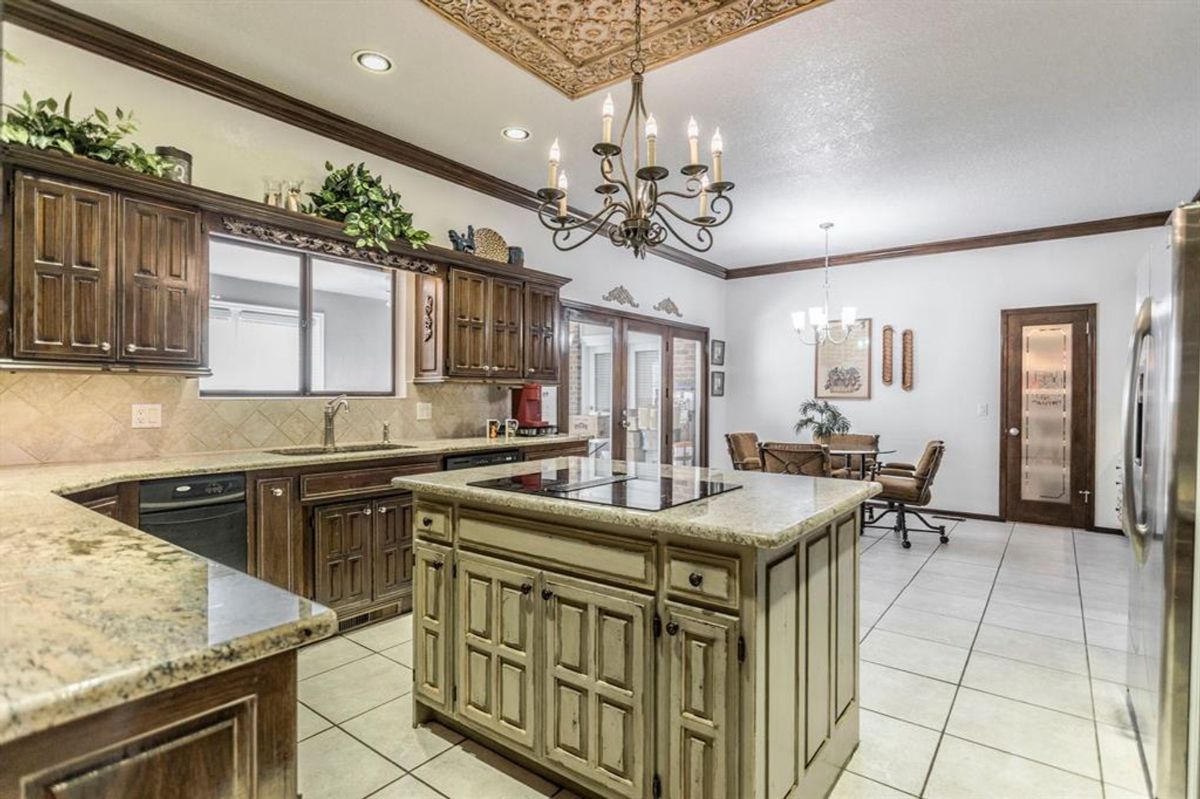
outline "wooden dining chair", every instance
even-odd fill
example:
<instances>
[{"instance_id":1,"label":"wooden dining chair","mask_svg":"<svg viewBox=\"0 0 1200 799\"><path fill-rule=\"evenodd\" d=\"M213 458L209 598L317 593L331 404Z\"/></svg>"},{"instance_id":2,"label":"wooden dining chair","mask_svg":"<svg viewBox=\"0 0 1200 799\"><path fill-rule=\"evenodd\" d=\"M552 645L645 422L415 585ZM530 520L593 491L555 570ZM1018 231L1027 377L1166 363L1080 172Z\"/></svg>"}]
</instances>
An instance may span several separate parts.
<instances>
[{"instance_id":1,"label":"wooden dining chair","mask_svg":"<svg viewBox=\"0 0 1200 799\"><path fill-rule=\"evenodd\" d=\"M759 450L759 440L757 434L750 432L739 432L735 433L727 433L725 436L730 457L735 470L744 471L761 471L763 467Z\"/></svg>"},{"instance_id":2,"label":"wooden dining chair","mask_svg":"<svg viewBox=\"0 0 1200 799\"><path fill-rule=\"evenodd\" d=\"M828 448L820 444L789 443L779 442L766 442L759 445L760 458L765 472L822 477L832 477Z\"/></svg>"}]
</instances>

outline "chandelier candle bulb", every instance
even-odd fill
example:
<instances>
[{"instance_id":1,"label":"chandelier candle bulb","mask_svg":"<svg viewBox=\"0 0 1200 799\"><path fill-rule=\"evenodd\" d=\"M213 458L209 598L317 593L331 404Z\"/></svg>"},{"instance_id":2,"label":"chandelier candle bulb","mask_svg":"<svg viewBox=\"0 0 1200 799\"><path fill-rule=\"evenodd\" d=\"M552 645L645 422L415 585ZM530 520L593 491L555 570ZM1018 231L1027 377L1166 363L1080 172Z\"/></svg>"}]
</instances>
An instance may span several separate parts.
<instances>
[{"instance_id":1,"label":"chandelier candle bulb","mask_svg":"<svg viewBox=\"0 0 1200 799\"><path fill-rule=\"evenodd\" d=\"M715 182L722 182L722 167L723 141L718 126L715 130L711 142L711 151L713 159L713 178Z\"/></svg>"},{"instance_id":2,"label":"chandelier candle bulb","mask_svg":"<svg viewBox=\"0 0 1200 799\"><path fill-rule=\"evenodd\" d=\"M548 179L547 186L552 187L556 187L558 175L558 170L561 154L557 137L551 145L549 153L548 172Z\"/></svg>"},{"instance_id":3,"label":"chandelier candle bulb","mask_svg":"<svg viewBox=\"0 0 1200 799\"><path fill-rule=\"evenodd\" d=\"M610 144L612 140L612 126L614 114L614 105L611 93L606 96L603 106L603 143Z\"/></svg>"},{"instance_id":4,"label":"chandelier candle bulb","mask_svg":"<svg viewBox=\"0 0 1200 799\"><path fill-rule=\"evenodd\" d=\"M645 133L647 144L647 166L656 166L656 143L658 131L657 122L651 113L647 119L645 125Z\"/></svg>"},{"instance_id":5,"label":"chandelier candle bulb","mask_svg":"<svg viewBox=\"0 0 1200 799\"><path fill-rule=\"evenodd\" d=\"M690 164L699 164L698 146L699 138L699 127L694 117L689 117L687 132L689 141L690 155Z\"/></svg>"},{"instance_id":6,"label":"chandelier candle bulb","mask_svg":"<svg viewBox=\"0 0 1200 799\"><path fill-rule=\"evenodd\" d=\"M562 197L559 199L558 214L560 218L566 218L568 214L567 209L567 200L568 180L565 170L558 175L557 184L558 189L562 191Z\"/></svg>"},{"instance_id":7,"label":"chandelier candle bulb","mask_svg":"<svg viewBox=\"0 0 1200 799\"><path fill-rule=\"evenodd\" d=\"M804 311L794 311L791 315L792 322L794 330L798 333L800 333L806 328L806 317Z\"/></svg>"},{"instance_id":8,"label":"chandelier candle bulb","mask_svg":"<svg viewBox=\"0 0 1200 799\"><path fill-rule=\"evenodd\" d=\"M842 310L842 321L843 327L848 328L854 325L857 320L857 309L853 306L844 306Z\"/></svg>"},{"instance_id":9,"label":"chandelier candle bulb","mask_svg":"<svg viewBox=\"0 0 1200 799\"><path fill-rule=\"evenodd\" d=\"M701 177L701 187L699 197L699 210L698 219L704 219L708 217L708 191L709 181L707 175ZM695 146L695 139L693 139L693 146Z\"/></svg>"}]
</instances>

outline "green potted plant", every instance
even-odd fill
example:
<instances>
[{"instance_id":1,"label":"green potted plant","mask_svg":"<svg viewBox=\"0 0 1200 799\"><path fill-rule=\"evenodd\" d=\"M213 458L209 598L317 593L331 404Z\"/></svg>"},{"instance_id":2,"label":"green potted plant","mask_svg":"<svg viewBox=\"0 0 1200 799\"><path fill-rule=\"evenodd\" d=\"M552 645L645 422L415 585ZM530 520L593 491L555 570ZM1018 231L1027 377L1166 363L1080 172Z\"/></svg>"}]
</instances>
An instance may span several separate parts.
<instances>
[{"instance_id":1,"label":"green potted plant","mask_svg":"<svg viewBox=\"0 0 1200 799\"><path fill-rule=\"evenodd\" d=\"M813 442L826 442L831 435L849 433L851 429L851 424L847 417L835 406L824 400L811 399L804 402L799 408L800 418L794 426L794 432L798 435L807 429L811 429Z\"/></svg>"},{"instance_id":2,"label":"green potted plant","mask_svg":"<svg viewBox=\"0 0 1200 799\"><path fill-rule=\"evenodd\" d=\"M374 175L361 163L335 169L329 161L324 166L329 173L319 191L307 193L312 202L302 208L303 212L344 223L344 232L355 239L356 248L373 247L386 251L390 242L399 239L405 241L414 248L421 248L430 240L429 232L412 227L412 214L404 210L400 202L401 195L390 187L383 187L381 177Z\"/></svg>"},{"instance_id":3,"label":"green potted plant","mask_svg":"<svg viewBox=\"0 0 1200 799\"><path fill-rule=\"evenodd\" d=\"M67 154L112 164L145 174L162 177L167 165L161 157L145 150L135 143L122 141L138 129L132 113L117 108L112 118L100 109L94 109L94 113L80 119L71 119L71 94L60 107L57 99L47 98L34 102L28 92L24 92L20 104L5 104L8 113L0 126L0 142L13 143L44 150L57 150Z\"/></svg>"}]
</instances>

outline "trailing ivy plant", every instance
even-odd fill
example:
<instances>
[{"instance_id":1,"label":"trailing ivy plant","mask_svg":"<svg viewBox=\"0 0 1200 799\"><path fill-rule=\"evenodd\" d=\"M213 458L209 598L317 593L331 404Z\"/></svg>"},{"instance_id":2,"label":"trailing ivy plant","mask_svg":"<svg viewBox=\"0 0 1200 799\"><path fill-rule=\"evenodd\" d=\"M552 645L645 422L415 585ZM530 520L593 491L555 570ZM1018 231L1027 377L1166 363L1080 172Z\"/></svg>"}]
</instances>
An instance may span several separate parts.
<instances>
[{"instance_id":1,"label":"trailing ivy plant","mask_svg":"<svg viewBox=\"0 0 1200 799\"><path fill-rule=\"evenodd\" d=\"M814 441L826 441L831 435L848 433L851 428L851 423L839 409L828 401L811 399L806 401L799 407L800 418L794 426L794 432L798 435L806 429L811 428Z\"/></svg>"},{"instance_id":2,"label":"trailing ivy plant","mask_svg":"<svg viewBox=\"0 0 1200 799\"><path fill-rule=\"evenodd\" d=\"M0 125L0 141L25 145L39 149L51 149L112 164L145 174L162 177L167 166L160 156L146 151L136 143L121 141L138 129L132 113L117 108L112 118L99 108L82 119L71 119L71 95L67 95L60 114L58 101L52 98L33 101L28 92L23 92L21 104L4 104L9 113Z\"/></svg>"},{"instance_id":3,"label":"trailing ivy plant","mask_svg":"<svg viewBox=\"0 0 1200 799\"><path fill-rule=\"evenodd\" d=\"M307 193L312 202L303 208L304 212L344 223L344 233L354 238L357 248L373 247L387 251L390 241L402 239L415 248L422 248L430 239L429 232L412 227L412 214L405 211L400 202L402 196L390 187L383 187L381 177L374 175L361 163L335 169L329 161L324 166L329 173L319 191Z\"/></svg>"}]
</instances>

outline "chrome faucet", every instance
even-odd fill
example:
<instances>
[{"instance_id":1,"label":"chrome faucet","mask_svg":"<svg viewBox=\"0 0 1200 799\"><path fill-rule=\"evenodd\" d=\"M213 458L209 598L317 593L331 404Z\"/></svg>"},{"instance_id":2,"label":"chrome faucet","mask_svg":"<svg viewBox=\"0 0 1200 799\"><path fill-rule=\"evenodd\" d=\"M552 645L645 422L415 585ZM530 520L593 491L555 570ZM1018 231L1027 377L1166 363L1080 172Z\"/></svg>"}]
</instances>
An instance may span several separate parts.
<instances>
[{"instance_id":1,"label":"chrome faucet","mask_svg":"<svg viewBox=\"0 0 1200 799\"><path fill-rule=\"evenodd\" d=\"M347 396L343 394L336 397L327 403L324 410L324 435L323 444L325 448L332 449L335 445L335 418L339 410L345 409L348 414L349 410L349 402Z\"/></svg>"}]
</instances>

